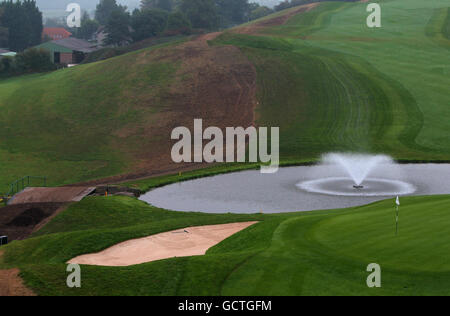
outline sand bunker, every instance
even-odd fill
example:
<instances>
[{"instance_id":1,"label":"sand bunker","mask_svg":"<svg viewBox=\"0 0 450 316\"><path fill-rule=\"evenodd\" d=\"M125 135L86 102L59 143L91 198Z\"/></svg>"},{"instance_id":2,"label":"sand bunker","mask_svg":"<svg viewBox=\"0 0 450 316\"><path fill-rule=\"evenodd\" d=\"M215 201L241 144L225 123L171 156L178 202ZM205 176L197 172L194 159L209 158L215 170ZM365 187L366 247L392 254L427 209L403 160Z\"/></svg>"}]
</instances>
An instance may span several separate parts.
<instances>
[{"instance_id":1,"label":"sand bunker","mask_svg":"<svg viewBox=\"0 0 450 316\"><path fill-rule=\"evenodd\" d=\"M139 239L127 241L116 245L101 252L94 254L83 255L70 260L69 263L88 265L107 266L130 266L170 258L204 255L207 250L220 242L258 222L245 222L243 223L237 223L218 225L194 227L163 233Z\"/></svg>"}]
</instances>

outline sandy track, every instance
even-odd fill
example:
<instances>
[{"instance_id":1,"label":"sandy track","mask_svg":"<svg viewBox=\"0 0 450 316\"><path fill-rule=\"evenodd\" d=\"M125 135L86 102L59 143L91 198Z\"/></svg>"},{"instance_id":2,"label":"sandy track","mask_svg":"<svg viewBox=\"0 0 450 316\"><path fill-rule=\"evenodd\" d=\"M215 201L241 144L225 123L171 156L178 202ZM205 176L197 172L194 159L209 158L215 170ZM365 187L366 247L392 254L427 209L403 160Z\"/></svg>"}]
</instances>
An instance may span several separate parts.
<instances>
[{"instance_id":1,"label":"sandy track","mask_svg":"<svg viewBox=\"0 0 450 316\"><path fill-rule=\"evenodd\" d=\"M0 297L7 296L35 296L35 294L23 284L23 280L20 278L19 273L20 273L19 269L11 269L7 270L0 270ZM3 255L3 251L0 250L0 263Z\"/></svg>"},{"instance_id":2,"label":"sandy track","mask_svg":"<svg viewBox=\"0 0 450 316\"><path fill-rule=\"evenodd\" d=\"M0 296L36 296L33 292L24 285L22 280L19 276L19 269L11 269L9 270L0 270Z\"/></svg>"},{"instance_id":3,"label":"sandy track","mask_svg":"<svg viewBox=\"0 0 450 316\"><path fill-rule=\"evenodd\" d=\"M139 239L132 240L124 242L109 248L99 253L80 256L68 261L72 263L87 265L108 266L127 266L140 264L170 258L204 255L208 249L240 231L241 231L258 222L246 222L240 223L194 227L163 233Z\"/></svg>"},{"instance_id":4,"label":"sandy track","mask_svg":"<svg viewBox=\"0 0 450 316\"><path fill-rule=\"evenodd\" d=\"M275 26L284 25L289 19L298 14L310 11L319 5L319 3L310 3L293 8L287 11L287 13L273 18L263 19L262 21L245 26L233 29L233 32L241 34L262 35L265 28Z\"/></svg>"}]
</instances>

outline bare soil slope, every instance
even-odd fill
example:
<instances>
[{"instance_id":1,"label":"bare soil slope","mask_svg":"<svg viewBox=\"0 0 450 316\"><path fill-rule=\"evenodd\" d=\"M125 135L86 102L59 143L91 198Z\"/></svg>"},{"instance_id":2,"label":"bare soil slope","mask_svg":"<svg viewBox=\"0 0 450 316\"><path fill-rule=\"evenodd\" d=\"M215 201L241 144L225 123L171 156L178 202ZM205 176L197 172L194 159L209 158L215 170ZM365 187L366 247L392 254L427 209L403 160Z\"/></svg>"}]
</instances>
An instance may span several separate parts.
<instances>
[{"instance_id":1,"label":"bare soil slope","mask_svg":"<svg viewBox=\"0 0 450 316\"><path fill-rule=\"evenodd\" d=\"M19 269L10 269L8 270L0 270L0 297L9 296L35 296L35 293L29 289L23 284L23 280L20 278L19 273L20 273ZM3 250L0 250L0 262L1 264L3 254Z\"/></svg>"},{"instance_id":2,"label":"bare soil slope","mask_svg":"<svg viewBox=\"0 0 450 316\"><path fill-rule=\"evenodd\" d=\"M8 236L9 241L26 239L34 232L41 228L44 225L59 212L64 209L65 203L26 203L28 204L9 205L0 209L0 235Z\"/></svg>"},{"instance_id":3,"label":"bare soil slope","mask_svg":"<svg viewBox=\"0 0 450 316\"><path fill-rule=\"evenodd\" d=\"M256 69L238 47L230 46L209 46L207 42L217 37L221 33L210 33L179 45L158 49L158 51L143 51L137 58L137 62L143 65L156 61L160 63L181 63L176 75L177 81L169 84L165 90L157 98L149 93L147 97L140 95L134 102L143 106L160 107L159 101L164 104L163 109L153 114L153 120L145 123L134 123L116 131L117 145L124 152L130 150L126 139L139 135L143 140L144 146L140 146L130 153L135 159L134 172L99 180L83 182L82 185L93 185L118 182L126 180L190 170L206 166L202 164L173 164L170 154L172 145L176 142L170 140L172 130L177 127L185 126L193 130L194 119L203 119L204 129L208 126L215 126L223 129L231 126L236 127L240 126L245 128L254 125L254 111L256 104ZM129 98L137 98L131 94Z\"/></svg>"}]
</instances>

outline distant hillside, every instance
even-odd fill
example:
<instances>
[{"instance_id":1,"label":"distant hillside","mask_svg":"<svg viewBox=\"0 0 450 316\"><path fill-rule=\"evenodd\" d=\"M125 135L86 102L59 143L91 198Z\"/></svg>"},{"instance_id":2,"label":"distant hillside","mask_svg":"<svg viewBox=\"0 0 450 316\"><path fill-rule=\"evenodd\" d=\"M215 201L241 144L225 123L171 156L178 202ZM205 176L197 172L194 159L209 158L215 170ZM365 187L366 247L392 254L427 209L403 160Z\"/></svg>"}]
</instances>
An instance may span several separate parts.
<instances>
[{"instance_id":1,"label":"distant hillside","mask_svg":"<svg viewBox=\"0 0 450 316\"><path fill-rule=\"evenodd\" d=\"M92 10L96 8L96 6L99 2L99 0L79 0L75 1L71 0L36 0L39 7L43 10L64 10L69 3L75 2L80 4L83 9L87 10ZM121 4L127 5L131 9L133 9L140 6L140 0L116 0ZM271 7L272 7L282 1L280 0L252 0L249 2L254 2Z\"/></svg>"},{"instance_id":2,"label":"distant hillside","mask_svg":"<svg viewBox=\"0 0 450 316\"><path fill-rule=\"evenodd\" d=\"M68 4L74 2L79 4L85 10L92 10L96 8L96 5L100 2L97 0L75 0L77 1L69 0L36 0L38 7L42 10L65 10ZM140 0L116 0L121 4L127 5L130 9L134 9L140 5Z\"/></svg>"},{"instance_id":3,"label":"distant hillside","mask_svg":"<svg viewBox=\"0 0 450 316\"><path fill-rule=\"evenodd\" d=\"M100 62L75 67L48 74L27 76L0 82L0 140L0 158L0 189L4 190L7 183L24 174L45 174L53 184L65 184L127 173L142 176L157 172L175 171L180 167L171 161L171 131L177 126L192 126L195 118L203 117L205 124L222 127L252 125L254 117L256 74L252 65L239 49L231 46L209 47L206 40L213 38L208 35L186 43L178 42L157 46Z\"/></svg>"}]
</instances>

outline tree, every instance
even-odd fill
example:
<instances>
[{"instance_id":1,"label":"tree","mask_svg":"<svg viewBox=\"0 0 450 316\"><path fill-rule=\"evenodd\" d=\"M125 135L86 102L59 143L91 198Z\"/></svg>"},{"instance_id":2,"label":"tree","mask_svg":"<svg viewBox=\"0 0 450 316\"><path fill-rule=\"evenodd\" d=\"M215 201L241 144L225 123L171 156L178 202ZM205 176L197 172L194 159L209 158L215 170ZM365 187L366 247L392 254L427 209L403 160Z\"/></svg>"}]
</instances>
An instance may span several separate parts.
<instances>
[{"instance_id":1,"label":"tree","mask_svg":"<svg viewBox=\"0 0 450 316\"><path fill-rule=\"evenodd\" d=\"M41 43L41 37L43 29L42 14L39 10L34 0L27 0L14 2L11 0L0 2L0 8L2 11L1 28L8 28L8 42L10 50L23 51L24 49Z\"/></svg>"},{"instance_id":2,"label":"tree","mask_svg":"<svg viewBox=\"0 0 450 316\"><path fill-rule=\"evenodd\" d=\"M126 6L118 5L116 1L117 0L100 0L100 3L97 5L95 15L95 20L97 20L100 25L102 25L106 26L110 18L112 13L117 10L127 11L127 7Z\"/></svg>"},{"instance_id":3,"label":"tree","mask_svg":"<svg viewBox=\"0 0 450 316\"><path fill-rule=\"evenodd\" d=\"M9 33L8 28L4 27L2 27L3 23L2 22L2 17L4 13L4 8L0 7L0 47L8 47L8 41Z\"/></svg>"},{"instance_id":4,"label":"tree","mask_svg":"<svg viewBox=\"0 0 450 316\"><path fill-rule=\"evenodd\" d=\"M171 12L173 9L174 4L172 0L142 0L141 3L141 9L159 9Z\"/></svg>"},{"instance_id":5,"label":"tree","mask_svg":"<svg viewBox=\"0 0 450 316\"><path fill-rule=\"evenodd\" d=\"M0 47L4 47L5 48L9 46L8 43L9 33L8 29L4 27L0 27Z\"/></svg>"},{"instance_id":6,"label":"tree","mask_svg":"<svg viewBox=\"0 0 450 316\"><path fill-rule=\"evenodd\" d=\"M15 71L14 57L4 57L2 58L0 58L0 76L8 76L12 75Z\"/></svg>"},{"instance_id":7,"label":"tree","mask_svg":"<svg viewBox=\"0 0 450 316\"><path fill-rule=\"evenodd\" d=\"M76 31L76 37L87 40L91 39L94 33L98 30L99 26L99 24L96 20L92 20L87 12L84 12L84 13L81 20L81 26Z\"/></svg>"},{"instance_id":8,"label":"tree","mask_svg":"<svg viewBox=\"0 0 450 316\"><path fill-rule=\"evenodd\" d=\"M226 27L242 23L248 21L249 14L249 10L250 6L249 5L248 0L215 0L218 9L218 13L220 17L220 22L221 26Z\"/></svg>"},{"instance_id":9,"label":"tree","mask_svg":"<svg viewBox=\"0 0 450 316\"><path fill-rule=\"evenodd\" d=\"M218 17L215 4L213 0L181 0L180 9L184 13L191 23L194 28L213 29L217 28L218 24Z\"/></svg>"},{"instance_id":10,"label":"tree","mask_svg":"<svg viewBox=\"0 0 450 316\"><path fill-rule=\"evenodd\" d=\"M191 32L191 24L190 22L183 13L178 11L173 13L169 15L167 25L167 31L169 31L169 33L188 34Z\"/></svg>"},{"instance_id":11,"label":"tree","mask_svg":"<svg viewBox=\"0 0 450 316\"><path fill-rule=\"evenodd\" d=\"M144 9L140 10L134 10L131 20L131 25L134 30L132 35L134 41L139 41L151 37L156 36L163 32L166 28L169 14L167 11L156 9Z\"/></svg>"},{"instance_id":12,"label":"tree","mask_svg":"<svg viewBox=\"0 0 450 316\"><path fill-rule=\"evenodd\" d=\"M41 42L43 30L43 19L42 12L40 12L36 4L36 0L25 0L23 3L24 10L28 20L31 31L29 35L29 41L28 45L23 48L34 46L40 44Z\"/></svg>"},{"instance_id":13,"label":"tree","mask_svg":"<svg viewBox=\"0 0 450 316\"><path fill-rule=\"evenodd\" d=\"M17 54L15 58L16 70L20 73L26 73L45 72L49 71L54 70L56 66L52 63L51 59L50 54L47 50L42 49L30 48L21 53Z\"/></svg>"},{"instance_id":14,"label":"tree","mask_svg":"<svg viewBox=\"0 0 450 316\"><path fill-rule=\"evenodd\" d=\"M127 44L131 41L130 26L130 16L128 12L122 8L118 8L112 12L105 27L105 32L108 34L105 40L105 44L110 45L118 46L122 46Z\"/></svg>"}]
</instances>

